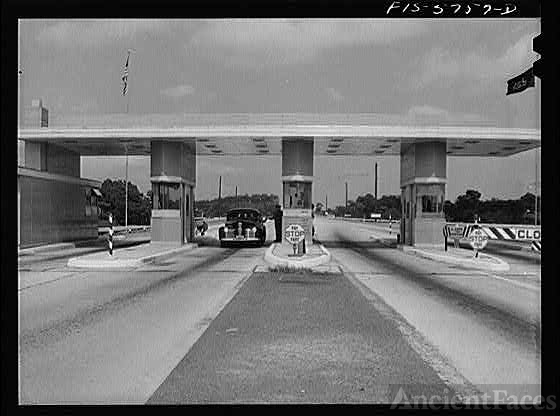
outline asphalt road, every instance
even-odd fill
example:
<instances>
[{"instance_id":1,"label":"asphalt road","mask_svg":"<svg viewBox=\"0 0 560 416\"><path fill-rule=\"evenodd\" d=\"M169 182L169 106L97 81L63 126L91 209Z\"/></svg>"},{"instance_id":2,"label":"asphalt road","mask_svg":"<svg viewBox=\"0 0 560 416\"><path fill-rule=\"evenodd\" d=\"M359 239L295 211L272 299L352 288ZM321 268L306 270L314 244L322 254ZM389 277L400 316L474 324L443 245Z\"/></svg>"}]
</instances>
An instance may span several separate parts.
<instances>
[{"instance_id":1,"label":"asphalt road","mask_svg":"<svg viewBox=\"0 0 560 416\"><path fill-rule=\"evenodd\" d=\"M90 272L61 265L49 268L51 280L44 281L44 271L36 266L29 271L19 271L20 275L29 285L19 290L19 330L20 402L24 404L143 404L182 358L214 318L235 293L263 257L264 248L229 250L213 247L202 247L180 256L140 267L131 271L98 271ZM30 284L35 279L41 284Z\"/></svg>"},{"instance_id":2,"label":"asphalt road","mask_svg":"<svg viewBox=\"0 0 560 416\"><path fill-rule=\"evenodd\" d=\"M28 283L19 289L20 403L53 403L96 404L286 402L324 403L353 402L392 402L402 387L407 396L467 397L501 389L517 395L539 393L540 373L540 264L535 258L496 253L513 266L508 273L487 273L427 260L395 249L395 233L388 234L385 226L315 219L318 234L343 274L313 275L252 273L263 261L264 248L222 249L214 237L215 229L204 237L197 237L200 247L182 255L127 271L88 271L68 268L65 261L55 258L20 263L20 280Z\"/></svg>"},{"instance_id":3,"label":"asphalt road","mask_svg":"<svg viewBox=\"0 0 560 416\"><path fill-rule=\"evenodd\" d=\"M534 395L540 390L540 256L536 254L509 255L508 250L495 250L493 254L510 263L510 271L501 273L476 271L425 259L394 249L394 237L378 226L319 219L320 238L347 275L379 297L425 337L427 341L439 351L441 359L447 361L449 370L457 372L476 385L483 392L493 392L497 385L519 394L522 390Z\"/></svg>"},{"instance_id":4,"label":"asphalt road","mask_svg":"<svg viewBox=\"0 0 560 416\"><path fill-rule=\"evenodd\" d=\"M433 370L410 346L391 320L386 318L341 274L311 274L255 273L222 312L149 400L148 404L214 403L344 403L348 402L391 403L402 386L408 395L446 396L452 399L453 394Z\"/></svg>"}]
</instances>

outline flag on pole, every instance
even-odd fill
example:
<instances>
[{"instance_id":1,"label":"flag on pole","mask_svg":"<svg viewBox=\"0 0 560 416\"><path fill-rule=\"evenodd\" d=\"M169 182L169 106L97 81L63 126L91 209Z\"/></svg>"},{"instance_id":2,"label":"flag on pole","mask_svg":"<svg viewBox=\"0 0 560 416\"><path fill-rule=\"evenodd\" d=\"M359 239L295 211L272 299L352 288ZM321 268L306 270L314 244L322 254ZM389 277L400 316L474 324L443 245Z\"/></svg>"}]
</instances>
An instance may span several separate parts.
<instances>
[{"instance_id":1,"label":"flag on pole","mask_svg":"<svg viewBox=\"0 0 560 416\"><path fill-rule=\"evenodd\" d=\"M124 83L122 92L123 96L126 95L127 89L128 71L130 52L130 50L129 49L126 61L122 78L123 83L123 85Z\"/></svg>"},{"instance_id":2,"label":"flag on pole","mask_svg":"<svg viewBox=\"0 0 560 416\"><path fill-rule=\"evenodd\" d=\"M535 85L533 70L533 67L521 74L507 81L507 90L506 95L512 94L516 93L521 92L530 87L534 87Z\"/></svg>"}]
</instances>

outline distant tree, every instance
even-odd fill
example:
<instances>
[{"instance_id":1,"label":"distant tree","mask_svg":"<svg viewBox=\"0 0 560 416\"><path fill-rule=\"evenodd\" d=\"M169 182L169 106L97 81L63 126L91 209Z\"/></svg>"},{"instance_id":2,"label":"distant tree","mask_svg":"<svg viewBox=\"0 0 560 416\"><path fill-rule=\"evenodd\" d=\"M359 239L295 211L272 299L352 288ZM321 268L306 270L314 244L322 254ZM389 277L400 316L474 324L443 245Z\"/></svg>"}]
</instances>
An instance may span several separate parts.
<instances>
[{"instance_id":1,"label":"distant tree","mask_svg":"<svg viewBox=\"0 0 560 416\"><path fill-rule=\"evenodd\" d=\"M106 206L106 211L112 213L114 225L125 225L125 181L121 180L112 181L106 178L101 187L102 199ZM150 199L142 194L134 184L128 181L128 225L149 225L151 216L151 206Z\"/></svg>"},{"instance_id":2,"label":"distant tree","mask_svg":"<svg viewBox=\"0 0 560 416\"><path fill-rule=\"evenodd\" d=\"M503 200L496 198L492 198L489 200L480 200L480 192L473 190L467 190L465 194L458 197L455 203L446 200L444 206L444 211L447 221L462 222L473 222L475 214L480 217L481 222L490 223L515 224L534 223L534 201L535 196L531 193L527 193L516 200Z\"/></svg>"},{"instance_id":3,"label":"distant tree","mask_svg":"<svg viewBox=\"0 0 560 416\"><path fill-rule=\"evenodd\" d=\"M469 222L474 222L475 214L479 216L480 201L481 193L475 190L468 189L464 195L460 195L457 199L455 204L456 212L456 221Z\"/></svg>"},{"instance_id":4,"label":"distant tree","mask_svg":"<svg viewBox=\"0 0 560 416\"><path fill-rule=\"evenodd\" d=\"M444 205L443 209L446 220L446 221L453 222L460 221L457 218L456 208L454 203L448 200L444 201Z\"/></svg>"},{"instance_id":5,"label":"distant tree","mask_svg":"<svg viewBox=\"0 0 560 416\"><path fill-rule=\"evenodd\" d=\"M335 207L334 212L335 216L339 217L343 217L346 212L346 208L343 206L336 206L336 209Z\"/></svg>"},{"instance_id":6,"label":"distant tree","mask_svg":"<svg viewBox=\"0 0 560 416\"><path fill-rule=\"evenodd\" d=\"M277 195L269 194L254 194L250 196L246 194L237 197L233 196L222 197L221 199L205 200L201 200L195 201L195 209L203 212L206 217L214 217L223 216L229 209L236 208L257 208L263 215L272 216L275 210L275 206L279 204L279 199Z\"/></svg>"}]
</instances>

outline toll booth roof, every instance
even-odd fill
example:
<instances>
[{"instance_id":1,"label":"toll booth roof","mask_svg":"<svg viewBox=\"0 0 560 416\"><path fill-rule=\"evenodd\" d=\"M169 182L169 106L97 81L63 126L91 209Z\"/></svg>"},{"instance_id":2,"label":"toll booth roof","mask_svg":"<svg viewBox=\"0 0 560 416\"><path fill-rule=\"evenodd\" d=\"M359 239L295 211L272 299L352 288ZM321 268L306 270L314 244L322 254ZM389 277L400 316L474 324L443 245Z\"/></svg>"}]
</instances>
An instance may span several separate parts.
<instances>
[{"instance_id":1,"label":"toll booth roof","mask_svg":"<svg viewBox=\"0 0 560 416\"><path fill-rule=\"evenodd\" d=\"M314 154L318 156L350 156L354 155L399 156L402 147L415 142L427 142L440 141L446 143L448 156L488 156L503 157L540 147L540 130L496 127L480 120L462 121L429 117L407 117L395 115L357 113L353 114L264 114L231 113L227 114L159 114L137 115L114 114L80 117L53 118L48 128L21 128L18 133L18 139L57 144L85 156L108 155L149 155L152 141L196 141L197 156L240 155L281 155L281 138L315 137Z\"/></svg>"}]
</instances>

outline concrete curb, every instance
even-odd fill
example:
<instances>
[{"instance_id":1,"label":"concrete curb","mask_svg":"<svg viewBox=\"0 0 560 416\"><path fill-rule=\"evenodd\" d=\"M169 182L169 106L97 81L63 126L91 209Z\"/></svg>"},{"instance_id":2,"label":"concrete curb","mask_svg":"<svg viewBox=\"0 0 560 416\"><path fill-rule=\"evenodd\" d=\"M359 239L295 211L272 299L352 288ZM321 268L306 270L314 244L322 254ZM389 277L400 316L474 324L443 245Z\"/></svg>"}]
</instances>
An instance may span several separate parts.
<instances>
[{"instance_id":1,"label":"concrete curb","mask_svg":"<svg viewBox=\"0 0 560 416\"><path fill-rule=\"evenodd\" d=\"M132 268L140 266L144 264L152 262L156 260L163 260L179 253L192 250L198 246L195 244L188 244L183 246L161 252L148 255L139 258L129 259L89 259L84 256L70 258L67 263L67 267L98 269L113 269Z\"/></svg>"},{"instance_id":2,"label":"concrete curb","mask_svg":"<svg viewBox=\"0 0 560 416\"><path fill-rule=\"evenodd\" d=\"M451 255L445 255L431 252L413 247L403 246L399 246L404 251L402 252L415 254L428 259L455 265L459 264L480 270L489 271L509 271L510 267L509 264L498 258L484 253L484 255L492 259L498 263L494 264L486 262L482 262L473 258L464 258Z\"/></svg>"},{"instance_id":3,"label":"concrete curb","mask_svg":"<svg viewBox=\"0 0 560 416\"><path fill-rule=\"evenodd\" d=\"M18 255L22 255L38 253L61 250L70 248L74 248L76 247L75 243L70 242L66 243L58 243L33 247L26 248L22 249L18 249Z\"/></svg>"},{"instance_id":4,"label":"concrete curb","mask_svg":"<svg viewBox=\"0 0 560 416\"><path fill-rule=\"evenodd\" d=\"M323 245L319 244L320 249L323 251L324 255L318 257L306 259L299 260L295 260L278 257L273 254L274 247L276 247L276 243L272 243L265 253L264 260L268 263L274 265L279 265L292 267L297 268L302 268L313 267L321 265L330 262L331 258L331 254Z\"/></svg>"}]
</instances>

